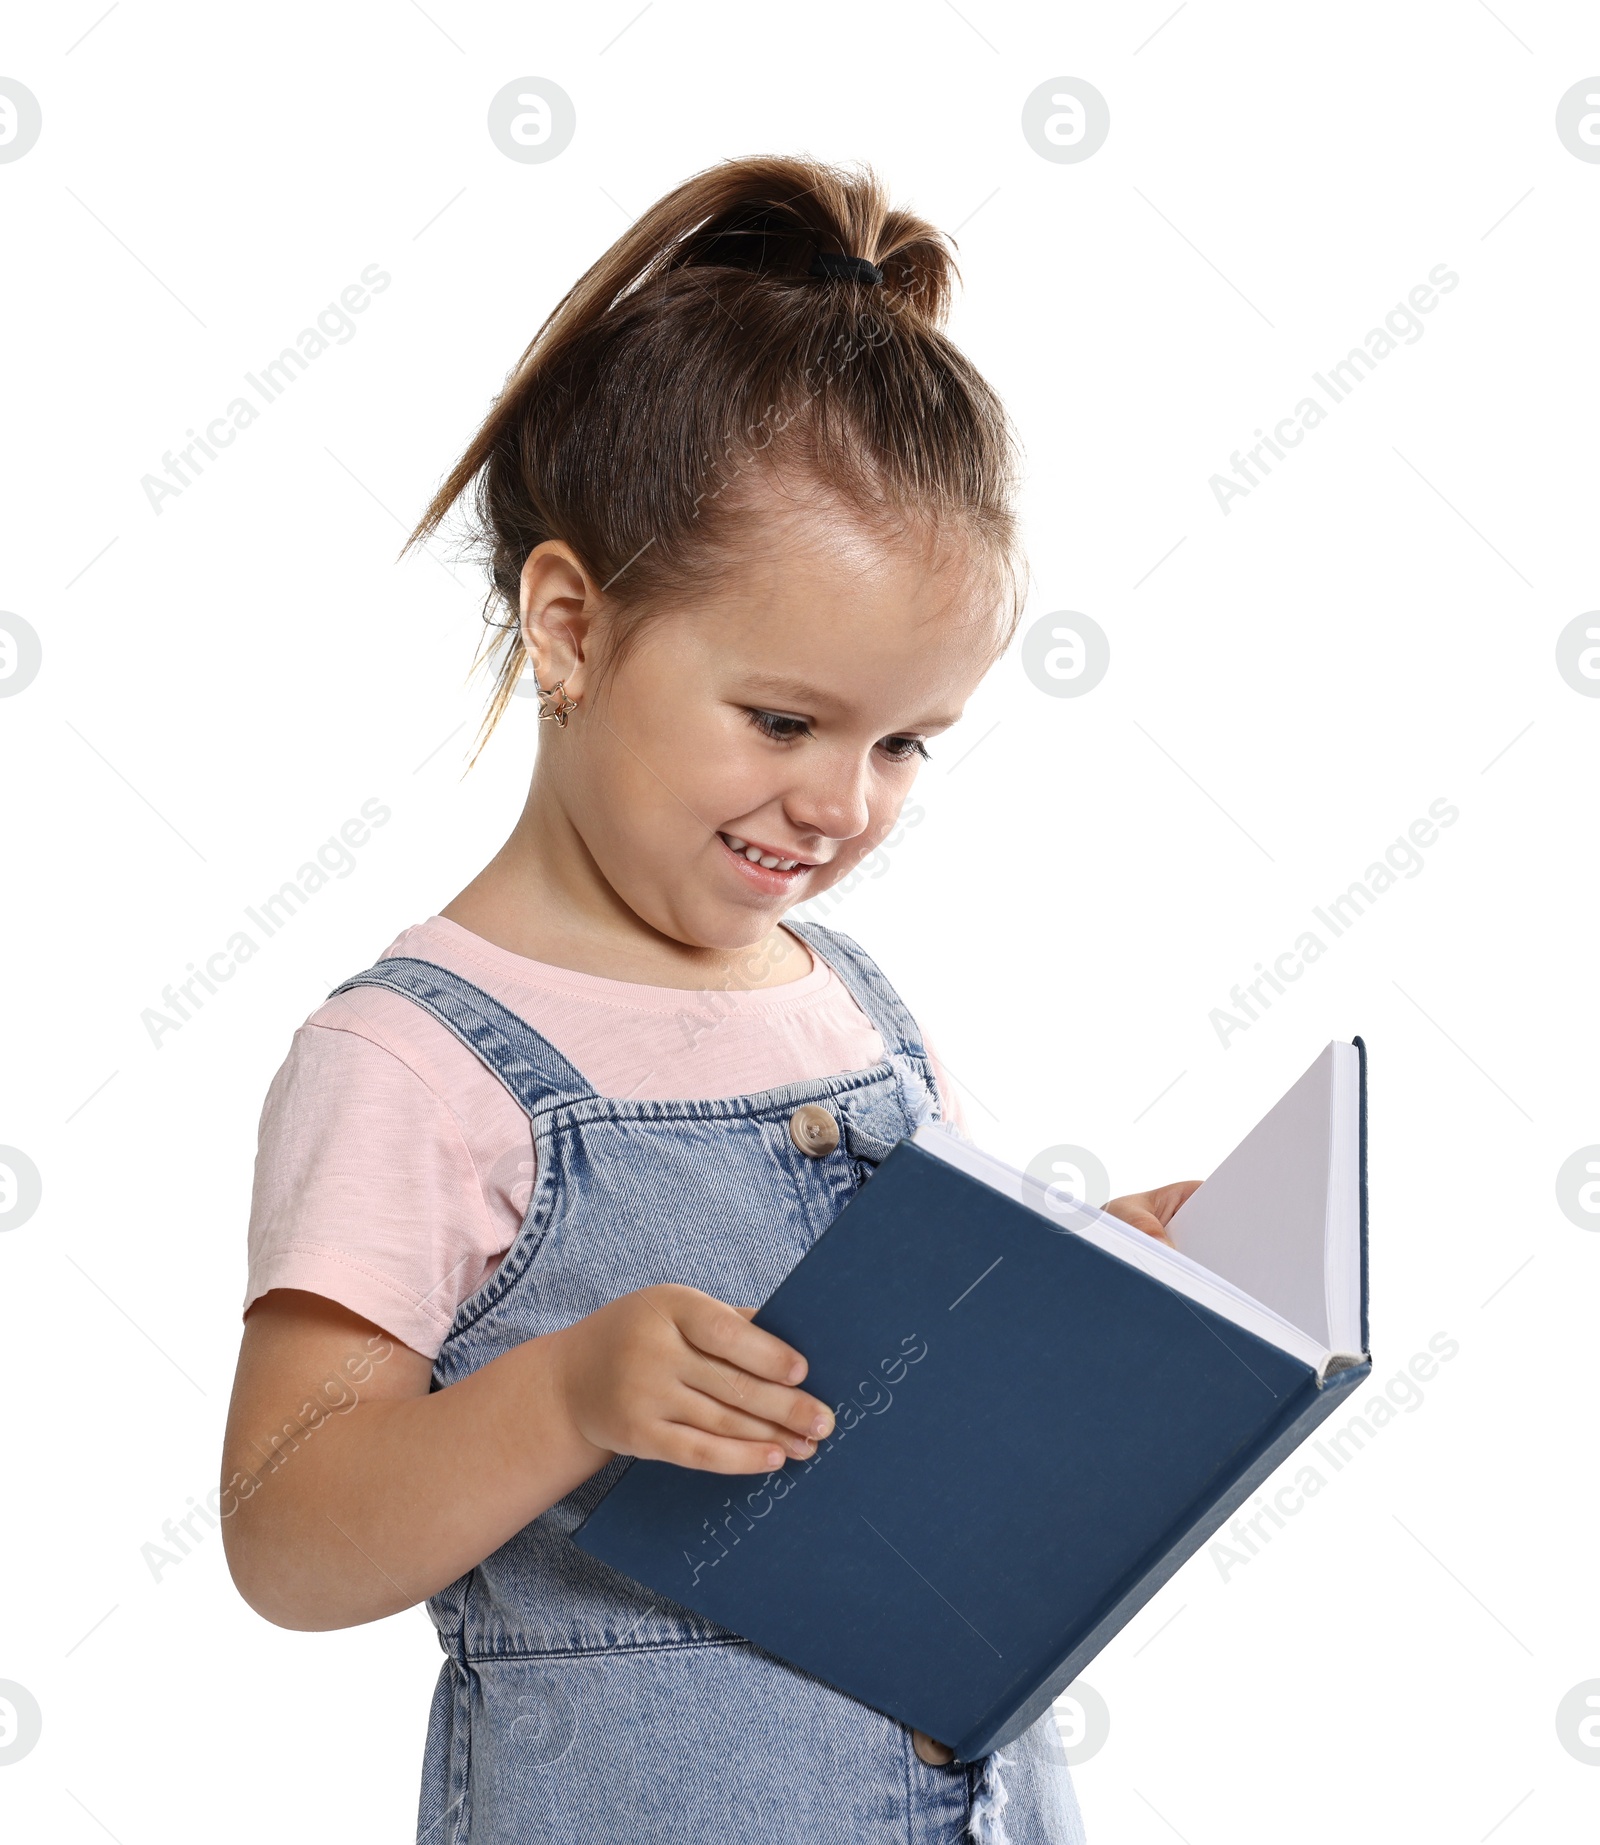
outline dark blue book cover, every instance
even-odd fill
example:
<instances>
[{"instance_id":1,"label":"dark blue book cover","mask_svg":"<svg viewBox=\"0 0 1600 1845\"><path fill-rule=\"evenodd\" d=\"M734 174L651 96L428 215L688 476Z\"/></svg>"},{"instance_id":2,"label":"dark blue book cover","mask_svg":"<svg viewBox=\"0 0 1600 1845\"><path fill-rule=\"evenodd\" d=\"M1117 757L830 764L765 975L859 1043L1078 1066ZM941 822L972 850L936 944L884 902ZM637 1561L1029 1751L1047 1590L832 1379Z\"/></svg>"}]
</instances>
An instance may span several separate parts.
<instances>
[{"instance_id":1,"label":"dark blue book cover","mask_svg":"<svg viewBox=\"0 0 1600 1845\"><path fill-rule=\"evenodd\" d=\"M807 1390L835 1407L836 1429L812 1457L765 1475L725 1475L635 1460L573 1535L584 1551L852 1696L950 1745L961 1761L985 1755L1029 1726L1168 1577L1231 1516L1281 1460L1371 1372L1370 1356L1319 1381L1313 1366L906 1140L896 1146L754 1318L808 1357Z\"/></svg>"}]
</instances>

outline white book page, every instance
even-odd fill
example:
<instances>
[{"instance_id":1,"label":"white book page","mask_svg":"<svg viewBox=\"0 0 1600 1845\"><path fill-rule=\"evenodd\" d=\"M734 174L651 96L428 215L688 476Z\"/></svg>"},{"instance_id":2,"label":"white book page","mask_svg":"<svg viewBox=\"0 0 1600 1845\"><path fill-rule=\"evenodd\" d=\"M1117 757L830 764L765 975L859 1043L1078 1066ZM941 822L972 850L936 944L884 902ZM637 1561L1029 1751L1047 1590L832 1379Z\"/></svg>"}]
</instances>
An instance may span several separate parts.
<instances>
[{"instance_id":1,"label":"white book page","mask_svg":"<svg viewBox=\"0 0 1600 1845\"><path fill-rule=\"evenodd\" d=\"M1359 1353L1359 1156L1358 1152L1359 1054L1353 1045L1333 1042L1323 1052L1173 1217L1167 1229L1179 1251L1227 1280L1332 1351ZM1355 1315L1350 1314L1353 1281Z\"/></svg>"}]
</instances>

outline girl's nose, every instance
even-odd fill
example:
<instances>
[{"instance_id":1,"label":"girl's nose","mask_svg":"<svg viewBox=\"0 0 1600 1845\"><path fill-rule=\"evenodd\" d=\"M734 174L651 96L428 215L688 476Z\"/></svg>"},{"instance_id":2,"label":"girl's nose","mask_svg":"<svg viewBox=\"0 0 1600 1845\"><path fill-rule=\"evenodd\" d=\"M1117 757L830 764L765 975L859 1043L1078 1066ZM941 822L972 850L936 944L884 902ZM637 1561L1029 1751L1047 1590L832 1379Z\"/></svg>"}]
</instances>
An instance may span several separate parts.
<instances>
[{"instance_id":1,"label":"girl's nose","mask_svg":"<svg viewBox=\"0 0 1600 1845\"><path fill-rule=\"evenodd\" d=\"M867 792L867 766L851 758L809 763L807 776L787 797L785 805L791 822L800 832L843 842L855 838L866 830L871 818Z\"/></svg>"}]
</instances>

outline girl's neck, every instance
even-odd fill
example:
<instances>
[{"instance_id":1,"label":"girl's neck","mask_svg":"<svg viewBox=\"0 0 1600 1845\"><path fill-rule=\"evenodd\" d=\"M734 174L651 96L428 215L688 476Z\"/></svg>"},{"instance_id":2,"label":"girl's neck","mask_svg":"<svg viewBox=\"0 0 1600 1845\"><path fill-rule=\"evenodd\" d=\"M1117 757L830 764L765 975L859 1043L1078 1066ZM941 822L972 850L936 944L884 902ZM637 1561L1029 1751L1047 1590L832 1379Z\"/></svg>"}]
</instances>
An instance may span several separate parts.
<instances>
[{"instance_id":1,"label":"girl's neck","mask_svg":"<svg viewBox=\"0 0 1600 1845\"><path fill-rule=\"evenodd\" d=\"M695 990L745 990L785 985L805 977L814 965L806 945L782 926L774 925L764 940L733 949L694 947L651 927L605 882L576 829L554 803L541 798L537 777L516 828L493 860L438 913L510 953L568 970L632 983Z\"/></svg>"}]
</instances>

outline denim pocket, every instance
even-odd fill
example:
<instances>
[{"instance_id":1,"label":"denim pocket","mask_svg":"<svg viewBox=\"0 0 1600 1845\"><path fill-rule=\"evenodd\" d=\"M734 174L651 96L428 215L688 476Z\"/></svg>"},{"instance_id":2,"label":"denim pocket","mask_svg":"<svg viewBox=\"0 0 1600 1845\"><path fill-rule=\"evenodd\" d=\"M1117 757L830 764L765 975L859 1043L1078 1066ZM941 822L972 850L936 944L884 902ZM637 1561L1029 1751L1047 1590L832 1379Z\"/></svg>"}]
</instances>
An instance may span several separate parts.
<instances>
[{"instance_id":1,"label":"denim pocket","mask_svg":"<svg viewBox=\"0 0 1600 1845\"><path fill-rule=\"evenodd\" d=\"M841 1106L844 1144L861 1177L871 1175L860 1171L864 1164L873 1169L907 1133L905 1113L892 1093L879 1090L862 1096L849 1098Z\"/></svg>"}]
</instances>

